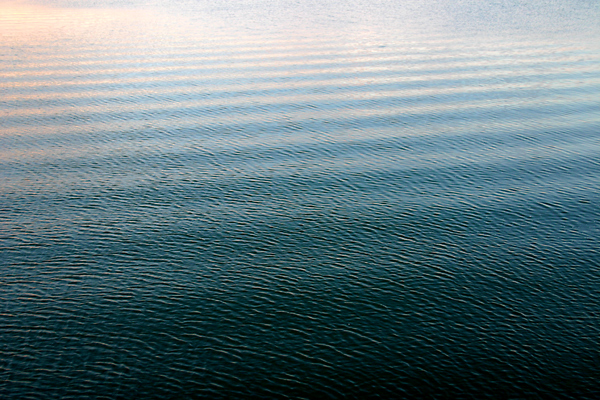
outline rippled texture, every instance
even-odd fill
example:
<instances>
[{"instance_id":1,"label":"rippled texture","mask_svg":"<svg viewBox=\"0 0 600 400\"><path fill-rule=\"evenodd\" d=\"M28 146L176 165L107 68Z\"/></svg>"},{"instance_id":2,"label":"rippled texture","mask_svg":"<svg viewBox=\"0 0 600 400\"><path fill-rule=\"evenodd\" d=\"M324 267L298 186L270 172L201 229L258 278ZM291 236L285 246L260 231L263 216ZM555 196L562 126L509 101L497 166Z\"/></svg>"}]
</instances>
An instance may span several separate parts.
<instances>
[{"instance_id":1,"label":"rippled texture","mask_svg":"<svg viewBox=\"0 0 600 400\"><path fill-rule=\"evenodd\" d=\"M90 1L0 2L0 232L1 238L0 397L5 398L237 398L396 398L400 397L597 398L600 393L600 8L596 1L366 1Z\"/></svg>"}]
</instances>

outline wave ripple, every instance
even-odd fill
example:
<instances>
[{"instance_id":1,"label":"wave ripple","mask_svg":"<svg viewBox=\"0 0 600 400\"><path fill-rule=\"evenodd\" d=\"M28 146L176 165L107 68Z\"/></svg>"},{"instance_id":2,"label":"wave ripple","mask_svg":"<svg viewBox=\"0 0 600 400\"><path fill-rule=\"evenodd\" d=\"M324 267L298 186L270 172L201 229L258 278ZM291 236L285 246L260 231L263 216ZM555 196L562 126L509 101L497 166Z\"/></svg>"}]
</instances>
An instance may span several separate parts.
<instances>
[{"instance_id":1,"label":"wave ripple","mask_svg":"<svg viewBox=\"0 0 600 400\"><path fill-rule=\"evenodd\" d=\"M600 9L590 3L560 1L508 1L489 6L479 2L387 1L260 2L237 0L222 6L204 1L98 1L84 7L78 2L56 1L0 4L0 253L0 398L170 397L229 398L522 397L592 398L598 394L600 271L600 49L597 45Z\"/></svg>"}]
</instances>

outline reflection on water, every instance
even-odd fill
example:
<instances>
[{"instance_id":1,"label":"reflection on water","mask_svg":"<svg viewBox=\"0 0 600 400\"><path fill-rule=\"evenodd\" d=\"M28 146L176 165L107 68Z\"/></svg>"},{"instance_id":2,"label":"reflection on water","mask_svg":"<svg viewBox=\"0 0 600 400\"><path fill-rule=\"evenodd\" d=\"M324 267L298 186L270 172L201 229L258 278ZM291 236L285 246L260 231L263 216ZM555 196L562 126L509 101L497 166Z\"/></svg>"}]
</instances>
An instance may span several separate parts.
<instances>
[{"instance_id":1,"label":"reflection on water","mask_svg":"<svg viewBox=\"0 0 600 400\"><path fill-rule=\"evenodd\" d=\"M0 398L159 397L278 397L307 398L540 396L591 397L598 392L600 240L600 114L597 103L600 86L600 6L594 2L548 1L345 1L236 0L228 2L147 0L111 1L1 1L0 6L0 237L1 247Z\"/></svg>"}]
</instances>

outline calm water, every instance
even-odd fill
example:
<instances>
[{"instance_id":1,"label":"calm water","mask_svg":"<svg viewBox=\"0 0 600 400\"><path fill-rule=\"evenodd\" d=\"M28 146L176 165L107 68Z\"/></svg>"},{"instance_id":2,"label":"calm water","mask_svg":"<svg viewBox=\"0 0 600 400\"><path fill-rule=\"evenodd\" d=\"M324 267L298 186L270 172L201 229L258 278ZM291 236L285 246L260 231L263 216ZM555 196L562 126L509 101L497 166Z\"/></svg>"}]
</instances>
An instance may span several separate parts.
<instances>
[{"instance_id":1,"label":"calm water","mask_svg":"<svg viewBox=\"0 0 600 400\"><path fill-rule=\"evenodd\" d=\"M591 0L409 1L374 0L90 1L0 1L0 398L244 398L382 398L446 396L464 398L599 398L600 386L600 3Z\"/></svg>"}]
</instances>

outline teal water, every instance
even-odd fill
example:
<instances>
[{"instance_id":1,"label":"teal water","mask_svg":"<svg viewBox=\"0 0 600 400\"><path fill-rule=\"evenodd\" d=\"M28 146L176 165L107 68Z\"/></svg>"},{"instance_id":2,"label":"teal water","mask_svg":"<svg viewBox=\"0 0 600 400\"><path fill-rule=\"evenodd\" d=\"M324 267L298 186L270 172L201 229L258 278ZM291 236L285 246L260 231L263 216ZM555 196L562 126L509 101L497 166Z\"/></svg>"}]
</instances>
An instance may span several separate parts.
<instances>
[{"instance_id":1,"label":"teal water","mask_svg":"<svg viewBox=\"0 0 600 400\"><path fill-rule=\"evenodd\" d=\"M592 1L334 1L236 0L225 3L199 1L66 1L0 1L0 398L486 398L597 398L600 394L600 4Z\"/></svg>"}]
</instances>

